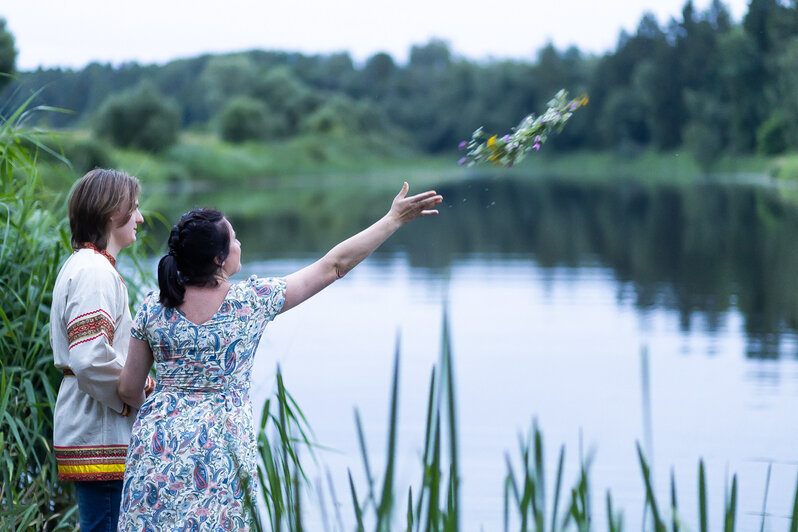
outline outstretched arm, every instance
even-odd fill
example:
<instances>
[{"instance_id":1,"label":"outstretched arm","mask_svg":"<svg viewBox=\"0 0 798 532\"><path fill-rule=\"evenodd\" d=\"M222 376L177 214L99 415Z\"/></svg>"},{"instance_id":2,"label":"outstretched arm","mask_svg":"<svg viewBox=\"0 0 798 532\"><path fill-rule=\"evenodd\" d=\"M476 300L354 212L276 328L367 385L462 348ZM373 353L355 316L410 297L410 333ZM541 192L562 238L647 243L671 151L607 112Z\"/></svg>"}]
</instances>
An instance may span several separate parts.
<instances>
[{"instance_id":1,"label":"outstretched arm","mask_svg":"<svg viewBox=\"0 0 798 532\"><path fill-rule=\"evenodd\" d=\"M434 191L427 191L407 198L409 186L406 181L399 193L395 198L388 213L382 218L369 227L335 246L323 257L314 263L286 277L286 294L282 312L286 311L303 302L342 277L373 252L400 227L419 217L438 214L434 207L442 202L442 197Z\"/></svg>"}]
</instances>

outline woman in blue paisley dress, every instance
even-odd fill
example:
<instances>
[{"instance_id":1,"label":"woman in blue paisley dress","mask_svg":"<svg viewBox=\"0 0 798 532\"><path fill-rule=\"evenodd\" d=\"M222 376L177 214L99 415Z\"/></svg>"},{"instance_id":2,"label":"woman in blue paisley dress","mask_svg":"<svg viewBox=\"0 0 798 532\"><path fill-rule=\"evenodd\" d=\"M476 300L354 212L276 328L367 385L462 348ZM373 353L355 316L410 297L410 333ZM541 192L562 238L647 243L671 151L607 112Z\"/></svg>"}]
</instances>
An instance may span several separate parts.
<instances>
[{"instance_id":1,"label":"woman in blue paisley dress","mask_svg":"<svg viewBox=\"0 0 798 532\"><path fill-rule=\"evenodd\" d=\"M167 253L158 264L159 291L148 294L135 317L127 360L118 383L119 396L128 404L139 409L128 450L119 523L120 531L159 531L250 530L252 520L242 479L247 477L251 500L257 491L256 444L249 390L254 352L267 324L278 314L296 306L346 274L403 225L419 217L435 214L442 197L431 191L407 197L408 186L405 182L387 214L373 225L335 246L324 257L304 268L283 278L251 278L232 284L227 278L240 270L241 247L228 220L218 211L204 209L188 212L171 230ZM144 384L154 362L156 369L156 389L145 401Z\"/></svg>"}]
</instances>

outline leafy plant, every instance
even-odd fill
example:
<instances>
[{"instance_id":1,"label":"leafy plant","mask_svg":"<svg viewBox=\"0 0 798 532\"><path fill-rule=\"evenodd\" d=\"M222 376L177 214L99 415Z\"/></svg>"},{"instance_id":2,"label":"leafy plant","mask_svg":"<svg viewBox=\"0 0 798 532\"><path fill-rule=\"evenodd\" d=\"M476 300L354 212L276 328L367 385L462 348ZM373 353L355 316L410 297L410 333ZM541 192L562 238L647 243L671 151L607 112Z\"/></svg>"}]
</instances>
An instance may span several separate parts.
<instances>
[{"instance_id":1,"label":"leafy plant","mask_svg":"<svg viewBox=\"0 0 798 532\"><path fill-rule=\"evenodd\" d=\"M147 151L158 152L167 148L176 142L180 125L179 113L176 107L161 96L152 84L144 83L139 86L109 97L99 109L95 118L95 130L98 136L110 139L115 144L122 147L130 147Z\"/></svg>"},{"instance_id":2,"label":"leafy plant","mask_svg":"<svg viewBox=\"0 0 798 532\"><path fill-rule=\"evenodd\" d=\"M60 156L45 146L46 134L28 131L23 127L32 114L47 108L28 108L30 100L8 117L0 117L0 272L0 457L0 521L6 529L47 529L70 528L75 508L71 485L57 483L57 467L51 447L52 435L52 410L61 376L52 363L49 341L49 313L53 286L62 257L69 248L68 226L52 198L45 195L36 166L37 153L41 150Z\"/></svg>"}]
</instances>

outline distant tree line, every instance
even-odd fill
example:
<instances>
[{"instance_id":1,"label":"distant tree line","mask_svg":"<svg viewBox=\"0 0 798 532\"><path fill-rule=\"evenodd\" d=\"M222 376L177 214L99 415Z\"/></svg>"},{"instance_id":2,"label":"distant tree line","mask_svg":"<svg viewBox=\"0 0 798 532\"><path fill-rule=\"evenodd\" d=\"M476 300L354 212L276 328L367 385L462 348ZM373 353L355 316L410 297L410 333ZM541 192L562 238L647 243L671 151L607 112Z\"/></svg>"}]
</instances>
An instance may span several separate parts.
<instances>
[{"instance_id":1,"label":"distant tree line","mask_svg":"<svg viewBox=\"0 0 798 532\"><path fill-rule=\"evenodd\" d=\"M312 132L364 135L398 133L426 152L449 151L481 125L490 131L506 132L525 115L545 109L546 102L559 88L590 95L590 103L550 145L555 149L608 149L629 153L652 148L657 150L690 149L704 165L723 154L776 153L798 148L798 0L751 0L741 23L733 23L726 5L715 0L706 11L697 11L689 0L679 16L662 26L651 13L643 16L634 34L621 33L615 50L602 56L587 55L573 47L563 51L549 45L540 50L535 60L476 62L453 55L447 43L437 40L412 47L406 65L398 64L389 54L377 53L358 66L347 53L320 55L265 51L190 58L159 65L124 64L118 67L93 63L81 70L44 69L16 74L18 80L7 84L0 97L4 110L39 89L38 102L71 110L73 114L48 114L49 125L57 128L88 127L120 144L152 150L169 145L180 129L211 130L230 142L276 139ZM0 27L0 69L8 69L9 41L3 23Z\"/></svg>"}]
</instances>

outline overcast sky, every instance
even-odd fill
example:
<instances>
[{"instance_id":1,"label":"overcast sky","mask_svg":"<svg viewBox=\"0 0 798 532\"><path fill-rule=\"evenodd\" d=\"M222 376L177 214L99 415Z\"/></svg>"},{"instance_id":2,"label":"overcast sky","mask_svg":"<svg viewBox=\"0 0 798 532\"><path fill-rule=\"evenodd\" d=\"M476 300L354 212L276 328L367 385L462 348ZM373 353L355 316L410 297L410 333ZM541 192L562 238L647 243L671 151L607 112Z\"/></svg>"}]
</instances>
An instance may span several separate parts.
<instances>
[{"instance_id":1,"label":"overcast sky","mask_svg":"<svg viewBox=\"0 0 798 532\"><path fill-rule=\"evenodd\" d=\"M651 11L663 26L673 17L679 18L685 0L540 0L462 1L408 0L389 2L377 0L306 0L302 1L244 0L211 1L203 0L138 0L130 3L111 0L1 0L0 12L16 40L19 70L58 66L80 68L93 61L117 63L125 62L158 63L208 52L213 53L258 49L297 51L309 54L347 51L359 62L382 50L403 63L412 44L422 44L434 37L446 40L455 54L475 59L500 58L534 59L537 51L549 41L560 50L574 44L584 52L601 53L614 49L621 29L633 32L644 12ZM740 21L747 9L748 0L725 1L735 21ZM710 0L696 0L694 4L699 11L708 8Z\"/></svg>"}]
</instances>

